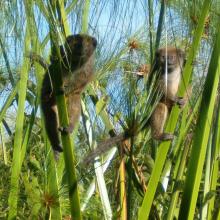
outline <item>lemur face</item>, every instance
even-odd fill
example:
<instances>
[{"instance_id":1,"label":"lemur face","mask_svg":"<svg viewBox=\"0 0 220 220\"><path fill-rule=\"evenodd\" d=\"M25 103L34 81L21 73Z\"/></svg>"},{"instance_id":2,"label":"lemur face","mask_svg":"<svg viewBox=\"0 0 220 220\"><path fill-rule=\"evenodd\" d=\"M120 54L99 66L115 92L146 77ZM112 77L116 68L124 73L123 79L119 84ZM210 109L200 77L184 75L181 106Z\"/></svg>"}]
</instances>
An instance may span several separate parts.
<instances>
[{"instance_id":1,"label":"lemur face","mask_svg":"<svg viewBox=\"0 0 220 220\"><path fill-rule=\"evenodd\" d=\"M66 40L65 45L60 47L61 56L62 56L64 64L68 68L72 71L73 71L79 68L85 64L93 54L96 48L97 44L97 40L94 38L88 35L84 34L78 34L76 35L72 35L68 36Z\"/></svg>"},{"instance_id":2,"label":"lemur face","mask_svg":"<svg viewBox=\"0 0 220 220\"><path fill-rule=\"evenodd\" d=\"M175 47L168 47L166 53L166 48L162 48L157 50L156 53L156 57L155 55L156 62L158 66L158 68L161 68L162 70L162 74L166 73L165 72L166 64L166 58L167 60L167 69L168 73L172 73L175 69L180 67L181 68L183 67L185 56L184 52L182 50L174 48Z\"/></svg>"}]
</instances>

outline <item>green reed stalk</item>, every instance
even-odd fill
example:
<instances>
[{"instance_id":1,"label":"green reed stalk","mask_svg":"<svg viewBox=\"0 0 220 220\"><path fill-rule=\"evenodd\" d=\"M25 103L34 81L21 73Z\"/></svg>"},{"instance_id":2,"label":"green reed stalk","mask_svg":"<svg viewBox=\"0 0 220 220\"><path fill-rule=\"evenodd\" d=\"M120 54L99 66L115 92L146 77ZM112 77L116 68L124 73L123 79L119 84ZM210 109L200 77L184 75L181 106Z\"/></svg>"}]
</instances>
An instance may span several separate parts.
<instances>
[{"instance_id":1,"label":"green reed stalk","mask_svg":"<svg viewBox=\"0 0 220 220\"><path fill-rule=\"evenodd\" d=\"M138 218L139 220L148 219L148 218L153 201L163 168L169 148L170 144L170 141L166 141L162 143L161 143L158 150L157 156L154 167L152 172L144 198L142 205L139 210L139 214ZM182 97L183 96L186 86L188 86L189 80L191 76L192 70L192 62L198 50L200 41L202 36L203 30L204 25L206 16L209 10L210 1L208 0L204 0L204 1L199 22L198 21L198 26L195 32L194 37L187 61L185 67L183 71L183 78L182 82L180 86L179 93ZM176 126L177 121L179 113L179 111L178 107L174 107L169 118L166 129L166 132L173 132Z\"/></svg>"},{"instance_id":2,"label":"green reed stalk","mask_svg":"<svg viewBox=\"0 0 220 220\"><path fill-rule=\"evenodd\" d=\"M25 55L27 53L30 43L30 37L28 29L26 29L25 40L24 38L23 64L20 70L20 78L18 90L18 107L16 120L15 131L14 145L13 152L13 156L11 174L10 191L8 201L9 210L8 217L9 220L14 219L16 218L17 212L17 206L18 198L19 186L20 164L21 149L22 143L23 132L24 116L24 111L26 95L27 87L28 72L30 67L30 64L29 59L26 58Z\"/></svg>"},{"instance_id":3,"label":"green reed stalk","mask_svg":"<svg viewBox=\"0 0 220 220\"><path fill-rule=\"evenodd\" d=\"M196 206L196 203L203 169L208 141L210 130L210 123L212 120L213 112L217 91L219 79L220 57L220 28L218 28L217 37L214 45L208 72L205 83L204 88L201 104L201 106L206 106L206 108L201 107L195 132L193 145L188 168L187 173L185 187L183 194L182 203L181 203L179 219L193 219Z\"/></svg>"}]
</instances>

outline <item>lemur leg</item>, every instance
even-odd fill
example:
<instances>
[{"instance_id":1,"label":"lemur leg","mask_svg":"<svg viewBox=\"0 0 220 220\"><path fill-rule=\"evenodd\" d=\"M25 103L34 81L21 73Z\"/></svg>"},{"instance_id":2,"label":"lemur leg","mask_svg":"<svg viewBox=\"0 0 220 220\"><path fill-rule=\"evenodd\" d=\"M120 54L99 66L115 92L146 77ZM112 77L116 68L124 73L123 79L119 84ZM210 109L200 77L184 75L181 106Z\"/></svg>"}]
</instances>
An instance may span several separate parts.
<instances>
[{"instance_id":1,"label":"lemur leg","mask_svg":"<svg viewBox=\"0 0 220 220\"><path fill-rule=\"evenodd\" d=\"M78 122L79 117L81 113L81 103L80 94L68 94L67 97L68 114L69 118L69 126L67 127L60 127L59 129L63 134L72 133L76 123Z\"/></svg>"},{"instance_id":2,"label":"lemur leg","mask_svg":"<svg viewBox=\"0 0 220 220\"><path fill-rule=\"evenodd\" d=\"M58 124L58 120L57 107L55 102L55 98L53 95L52 97L42 101L42 109L44 114L45 122L45 126L47 134L51 144L54 151L62 152L63 150L60 143L59 137Z\"/></svg>"},{"instance_id":3,"label":"lemur leg","mask_svg":"<svg viewBox=\"0 0 220 220\"><path fill-rule=\"evenodd\" d=\"M161 102L159 102L156 107L152 115L150 120L152 135L154 139L159 140L172 140L174 137L174 135L172 134L162 132L164 131L164 127L166 120L168 116L168 106Z\"/></svg>"}]
</instances>

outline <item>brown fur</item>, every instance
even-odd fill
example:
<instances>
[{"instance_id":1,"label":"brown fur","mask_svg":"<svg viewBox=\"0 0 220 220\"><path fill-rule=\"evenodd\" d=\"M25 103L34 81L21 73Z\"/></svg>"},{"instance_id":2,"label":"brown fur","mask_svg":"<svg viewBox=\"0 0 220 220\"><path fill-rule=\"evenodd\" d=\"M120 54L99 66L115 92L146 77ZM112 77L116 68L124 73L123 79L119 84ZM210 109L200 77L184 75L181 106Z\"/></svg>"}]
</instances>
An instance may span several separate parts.
<instances>
[{"instance_id":1,"label":"brown fur","mask_svg":"<svg viewBox=\"0 0 220 220\"><path fill-rule=\"evenodd\" d=\"M168 116L174 104L176 103L182 107L187 100L188 96L190 96L190 90L188 90L186 94L187 96L183 98L180 98L176 96L181 78L181 74L185 59L185 55L183 51L179 49L172 47L167 48L168 62L168 77L167 88L165 88L165 77L164 79L165 73L165 48L160 48L162 49L157 50L154 64L152 72L151 70L152 75L156 71L160 72L159 86L162 91L163 95L160 101L156 106L154 110L150 119L150 124L152 132L152 138L159 140L169 140L173 139L173 135L168 133L164 133L164 127ZM114 136L98 144L97 148L87 155L83 160L84 165L88 165L92 161L93 161L95 157L107 151L114 145L123 141L124 141L133 135L124 133L116 136L114 132Z\"/></svg>"},{"instance_id":2,"label":"brown fur","mask_svg":"<svg viewBox=\"0 0 220 220\"><path fill-rule=\"evenodd\" d=\"M72 132L81 112L81 94L86 85L92 80L93 72L93 56L97 43L96 39L87 35L77 34L79 35L74 35L68 36L64 45L60 47L60 53L62 58L61 71L65 96L67 100L68 112L69 119L70 123L68 128L64 128L65 131ZM52 88L51 75L55 73L53 73L52 68L56 60L51 59L51 64L45 74L43 81L41 96L41 104L45 119L45 125L46 131L53 149L54 151L62 152L62 148L60 143L59 134L59 124L56 101L54 92Z\"/></svg>"},{"instance_id":3,"label":"brown fur","mask_svg":"<svg viewBox=\"0 0 220 220\"><path fill-rule=\"evenodd\" d=\"M165 73L166 69L166 48L161 48L156 52L155 63L155 68L161 70L160 74L160 87L162 91L163 95L162 99L160 101L157 105L151 117L150 122L152 133L153 138L159 140L169 140L173 139L173 135L168 133L163 132L166 121L170 111L172 107L175 103L179 104L180 106L184 105L185 101L184 99L179 98L176 96L181 78L181 74L184 63L185 56L183 51L179 49L173 47L167 48L167 84L166 82Z\"/></svg>"}]
</instances>

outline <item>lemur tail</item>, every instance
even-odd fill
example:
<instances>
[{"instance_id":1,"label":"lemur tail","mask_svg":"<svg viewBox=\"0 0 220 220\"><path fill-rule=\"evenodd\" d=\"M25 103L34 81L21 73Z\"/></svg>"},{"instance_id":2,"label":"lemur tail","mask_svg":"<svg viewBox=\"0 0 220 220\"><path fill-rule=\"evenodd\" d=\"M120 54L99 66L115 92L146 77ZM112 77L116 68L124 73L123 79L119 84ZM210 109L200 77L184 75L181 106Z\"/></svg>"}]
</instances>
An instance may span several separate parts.
<instances>
[{"instance_id":1,"label":"lemur tail","mask_svg":"<svg viewBox=\"0 0 220 220\"><path fill-rule=\"evenodd\" d=\"M124 134L120 134L114 137L112 137L99 143L98 146L83 159L83 164L84 162L85 166L89 165L96 157L106 152L112 148L112 147L120 142L121 142L127 139L128 137L123 133Z\"/></svg>"}]
</instances>

